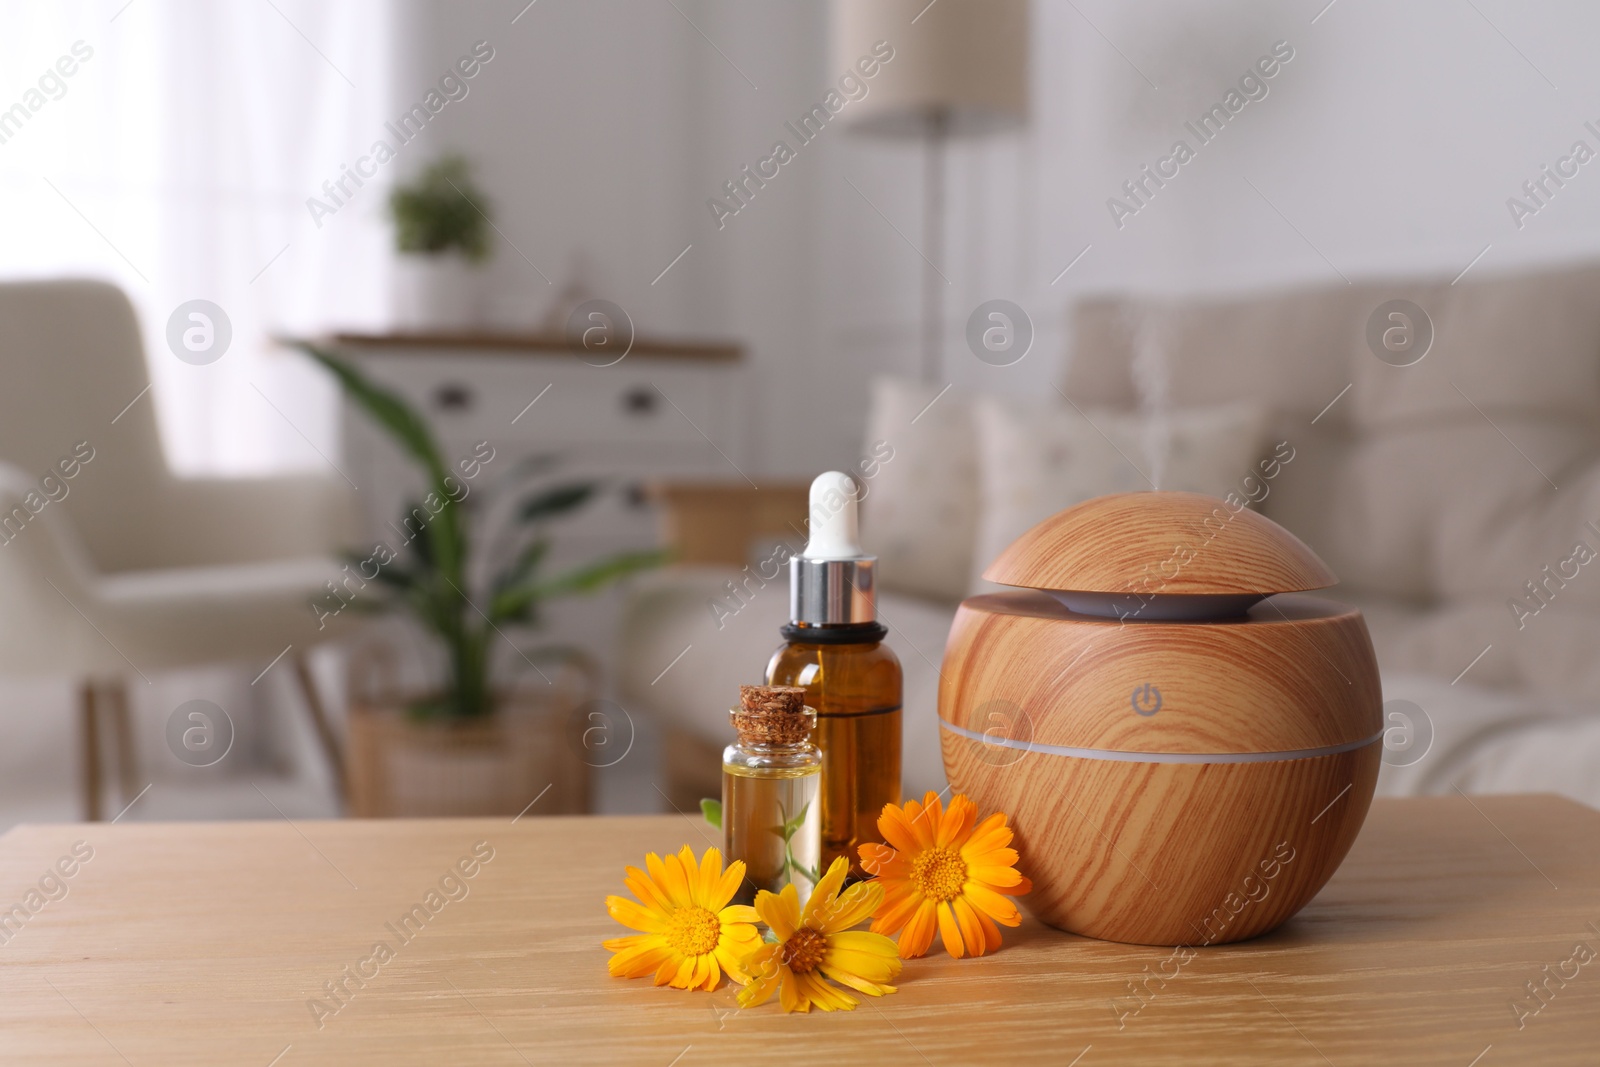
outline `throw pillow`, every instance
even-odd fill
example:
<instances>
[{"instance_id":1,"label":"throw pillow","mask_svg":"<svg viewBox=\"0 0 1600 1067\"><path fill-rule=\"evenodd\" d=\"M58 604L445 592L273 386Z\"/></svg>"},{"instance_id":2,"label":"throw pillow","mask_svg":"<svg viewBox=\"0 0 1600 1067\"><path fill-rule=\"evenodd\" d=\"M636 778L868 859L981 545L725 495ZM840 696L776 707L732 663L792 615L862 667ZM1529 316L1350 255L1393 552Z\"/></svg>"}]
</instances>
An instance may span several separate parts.
<instances>
[{"instance_id":1,"label":"throw pillow","mask_svg":"<svg viewBox=\"0 0 1600 1067\"><path fill-rule=\"evenodd\" d=\"M1079 411L1069 406L1026 406L987 396L973 405L979 457L981 504L969 585L975 592L999 588L980 579L983 571L1006 547L1034 524L1071 505L1101 495L1158 488L1222 495L1238 490L1243 479L1254 474L1264 445L1266 413L1254 405L1234 404L1169 412L1165 417L1100 410Z\"/></svg>"},{"instance_id":2,"label":"throw pillow","mask_svg":"<svg viewBox=\"0 0 1600 1067\"><path fill-rule=\"evenodd\" d=\"M861 522L864 548L879 557L878 582L884 590L950 602L964 597L971 567L978 506L977 472L970 402L955 389L945 391L900 379L882 378L873 381L867 433L868 452L881 453L880 441L894 451L864 487Z\"/></svg>"}]
</instances>

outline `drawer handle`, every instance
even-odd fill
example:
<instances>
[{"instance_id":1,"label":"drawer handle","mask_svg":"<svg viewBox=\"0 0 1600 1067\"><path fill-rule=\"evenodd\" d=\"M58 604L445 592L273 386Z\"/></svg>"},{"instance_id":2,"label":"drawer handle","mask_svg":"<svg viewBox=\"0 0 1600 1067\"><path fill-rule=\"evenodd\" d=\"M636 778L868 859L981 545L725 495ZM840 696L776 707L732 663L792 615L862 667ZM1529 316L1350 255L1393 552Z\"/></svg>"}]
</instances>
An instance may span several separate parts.
<instances>
[{"instance_id":1,"label":"drawer handle","mask_svg":"<svg viewBox=\"0 0 1600 1067\"><path fill-rule=\"evenodd\" d=\"M438 386L433 393L433 404L440 411L464 412L471 410L474 404L474 394L470 387L461 383L446 383Z\"/></svg>"},{"instance_id":2,"label":"drawer handle","mask_svg":"<svg viewBox=\"0 0 1600 1067\"><path fill-rule=\"evenodd\" d=\"M622 394L622 405L627 414L634 416L652 415L659 407L660 395L652 386L635 386Z\"/></svg>"}]
</instances>

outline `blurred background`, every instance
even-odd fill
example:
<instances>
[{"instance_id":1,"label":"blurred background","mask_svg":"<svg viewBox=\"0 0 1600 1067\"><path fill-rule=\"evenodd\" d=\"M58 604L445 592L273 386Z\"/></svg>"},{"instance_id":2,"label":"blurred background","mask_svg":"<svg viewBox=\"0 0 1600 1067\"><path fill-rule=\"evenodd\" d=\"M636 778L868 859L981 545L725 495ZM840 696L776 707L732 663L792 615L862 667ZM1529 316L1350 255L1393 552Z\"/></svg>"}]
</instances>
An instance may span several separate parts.
<instances>
[{"instance_id":1,"label":"blurred background","mask_svg":"<svg viewBox=\"0 0 1600 1067\"><path fill-rule=\"evenodd\" d=\"M858 476L868 548L882 556L883 619L907 671L907 790L942 787L933 702L948 621L988 561L1034 521L1099 492L1160 488L1235 494L1304 538L1344 579L1334 594L1366 609L1385 676L1387 793L1553 790L1600 800L1600 723L1592 656L1600 633L1600 366L1600 116L1588 54L1600 12L1576 2L1300 2L545 0L2 3L0 42L0 382L0 827L24 821L672 810L714 793L734 685L759 680L787 611L785 554L804 544L805 483L828 468Z\"/></svg>"}]
</instances>

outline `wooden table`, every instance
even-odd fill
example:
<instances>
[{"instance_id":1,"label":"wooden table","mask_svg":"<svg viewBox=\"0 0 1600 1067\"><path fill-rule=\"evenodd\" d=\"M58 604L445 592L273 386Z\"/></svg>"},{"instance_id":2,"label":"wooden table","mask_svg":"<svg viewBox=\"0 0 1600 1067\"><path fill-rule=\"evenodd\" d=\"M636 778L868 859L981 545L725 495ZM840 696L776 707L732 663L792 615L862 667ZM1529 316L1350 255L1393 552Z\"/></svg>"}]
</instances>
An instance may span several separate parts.
<instances>
[{"instance_id":1,"label":"wooden table","mask_svg":"<svg viewBox=\"0 0 1600 1067\"><path fill-rule=\"evenodd\" d=\"M72 877L48 882L35 915L0 930L0 1062L35 1064L619 1064L684 1067L705 1063L1100 1064L1593 1064L1600 1061L1600 957L1572 964L1576 944L1600 952L1600 813L1554 797L1447 798L1377 801L1350 858L1323 893L1281 931L1250 943L1203 950L1179 967L1168 950L1092 942L1026 922L992 958L956 961L940 955L909 963L899 992L845 1015L783 1016L775 1004L739 1012L731 988L693 994L608 977L599 940L617 933L601 902L645 851L706 844L707 827L686 817L224 824L142 824L21 827L0 838L0 903L19 900L64 856ZM494 857L445 887L455 893L403 943L389 928L480 842ZM352 994L320 1027L307 1003L341 979ZM378 940L397 946L387 962L366 962ZM358 989L346 967L374 973ZM1546 983L1542 1005L1526 982Z\"/></svg>"}]
</instances>

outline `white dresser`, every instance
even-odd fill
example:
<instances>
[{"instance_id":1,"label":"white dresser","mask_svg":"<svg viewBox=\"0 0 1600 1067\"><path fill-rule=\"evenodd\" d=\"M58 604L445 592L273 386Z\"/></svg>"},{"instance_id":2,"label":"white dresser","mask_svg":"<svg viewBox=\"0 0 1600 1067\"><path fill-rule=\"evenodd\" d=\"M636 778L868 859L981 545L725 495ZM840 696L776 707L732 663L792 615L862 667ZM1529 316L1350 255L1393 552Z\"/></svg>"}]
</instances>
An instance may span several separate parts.
<instances>
[{"instance_id":1,"label":"white dresser","mask_svg":"<svg viewBox=\"0 0 1600 1067\"><path fill-rule=\"evenodd\" d=\"M401 394L427 419L449 463L472 456L479 442L488 442L495 452L465 498L479 527L490 531L504 524L506 512L534 486L595 478L609 490L582 510L549 526L553 544L546 574L601 555L659 545L657 518L641 487L653 480L740 481L738 450L742 357L737 346L635 342L625 359L611 366L592 366L563 340L511 335L340 335L332 338L332 349L356 363L368 376ZM392 527L425 484L413 465L384 433L346 403L343 414L344 469L357 486L365 535L396 543ZM609 666L620 596L614 591L591 598L573 598L552 603L530 645L541 640L578 644ZM519 494L496 493L517 466L536 457L554 457L555 464Z\"/></svg>"}]
</instances>

